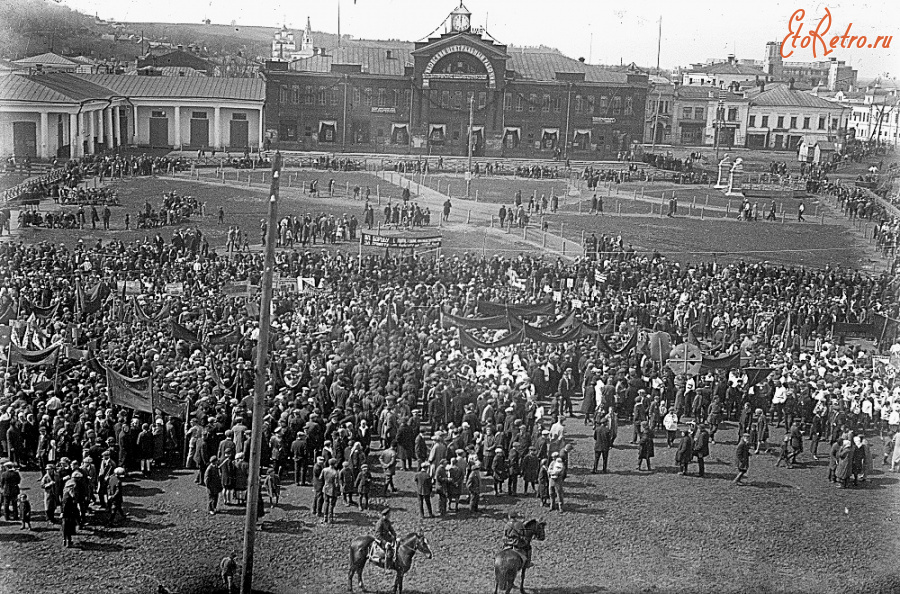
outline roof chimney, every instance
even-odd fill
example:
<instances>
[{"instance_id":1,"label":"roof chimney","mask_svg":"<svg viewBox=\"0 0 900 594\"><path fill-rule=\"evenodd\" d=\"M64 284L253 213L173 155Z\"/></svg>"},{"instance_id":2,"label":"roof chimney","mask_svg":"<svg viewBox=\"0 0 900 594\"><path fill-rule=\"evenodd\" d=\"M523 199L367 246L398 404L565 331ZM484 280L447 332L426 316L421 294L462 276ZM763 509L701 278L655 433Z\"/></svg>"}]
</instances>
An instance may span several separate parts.
<instances>
[{"instance_id":1,"label":"roof chimney","mask_svg":"<svg viewBox=\"0 0 900 594\"><path fill-rule=\"evenodd\" d=\"M791 77L789 81L789 89L792 90L794 89L794 85L795 81L794 77Z\"/></svg>"},{"instance_id":2,"label":"roof chimney","mask_svg":"<svg viewBox=\"0 0 900 594\"><path fill-rule=\"evenodd\" d=\"M581 63L585 63L585 58L583 57L579 57L578 60Z\"/></svg>"},{"instance_id":3,"label":"roof chimney","mask_svg":"<svg viewBox=\"0 0 900 594\"><path fill-rule=\"evenodd\" d=\"M730 64L734 64L735 60L735 58L734 54L729 54L727 57L727 62Z\"/></svg>"}]
</instances>

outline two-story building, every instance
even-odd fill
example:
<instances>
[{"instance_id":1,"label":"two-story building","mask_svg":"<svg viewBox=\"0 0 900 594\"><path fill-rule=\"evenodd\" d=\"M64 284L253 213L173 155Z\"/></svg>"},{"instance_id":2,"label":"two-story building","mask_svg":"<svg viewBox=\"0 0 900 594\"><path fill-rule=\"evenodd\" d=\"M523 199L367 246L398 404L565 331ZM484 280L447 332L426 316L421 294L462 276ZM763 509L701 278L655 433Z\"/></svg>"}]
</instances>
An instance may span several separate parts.
<instances>
[{"instance_id":1,"label":"two-story building","mask_svg":"<svg viewBox=\"0 0 900 594\"><path fill-rule=\"evenodd\" d=\"M652 145L657 144L670 144L675 142L672 111L674 105L675 85L663 76L650 75L646 105L644 142Z\"/></svg>"},{"instance_id":2,"label":"two-story building","mask_svg":"<svg viewBox=\"0 0 900 594\"><path fill-rule=\"evenodd\" d=\"M264 73L266 84L267 135L273 147L289 150L370 151L427 154L465 154L468 150L470 116L473 121L471 133L475 155L610 158L643 140L648 76L636 69L621 71L587 64L547 48L509 48L471 26L471 15L462 4L449 15L450 29L442 35L415 43L358 41L290 63L269 62Z\"/></svg>"},{"instance_id":3,"label":"two-story building","mask_svg":"<svg viewBox=\"0 0 900 594\"><path fill-rule=\"evenodd\" d=\"M750 99L748 115L746 144L748 148L764 148L780 150L797 150L802 140L814 145L816 141L829 141L837 143L840 147L842 136L846 131L849 110L840 104L818 97L807 92L794 89L789 85L776 85L769 87L762 87L748 94Z\"/></svg>"}]
</instances>

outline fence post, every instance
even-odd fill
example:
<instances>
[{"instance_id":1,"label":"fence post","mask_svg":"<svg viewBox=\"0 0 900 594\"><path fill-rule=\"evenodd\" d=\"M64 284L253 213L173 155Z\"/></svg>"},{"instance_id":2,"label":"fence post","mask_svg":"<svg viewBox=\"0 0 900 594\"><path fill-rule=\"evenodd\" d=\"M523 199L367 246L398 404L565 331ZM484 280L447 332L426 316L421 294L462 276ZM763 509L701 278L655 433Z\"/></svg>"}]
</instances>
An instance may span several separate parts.
<instances>
[{"instance_id":1,"label":"fence post","mask_svg":"<svg viewBox=\"0 0 900 594\"><path fill-rule=\"evenodd\" d=\"M543 231L542 234L542 246L540 247L545 248L546 246L546 231Z\"/></svg>"},{"instance_id":2,"label":"fence post","mask_svg":"<svg viewBox=\"0 0 900 594\"><path fill-rule=\"evenodd\" d=\"M470 223L471 215L471 209L470 209L468 210L467 211L466 224L468 224Z\"/></svg>"},{"instance_id":3,"label":"fence post","mask_svg":"<svg viewBox=\"0 0 900 594\"><path fill-rule=\"evenodd\" d=\"M824 223L824 211L820 216L820 225L823 225Z\"/></svg>"},{"instance_id":4,"label":"fence post","mask_svg":"<svg viewBox=\"0 0 900 594\"><path fill-rule=\"evenodd\" d=\"M730 215L730 203L731 205L730 199L727 203L726 208L726 217L727 219Z\"/></svg>"},{"instance_id":5,"label":"fence post","mask_svg":"<svg viewBox=\"0 0 900 594\"><path fill-rule=\"evenodd\" d=\"M621 216L621 203L617 201L616 204L617 215L620 216Z\"/></svg>"},{"instance_id":6,"label":"fence post","mask_svg":"<svg viewBox=\"0 0 900 594\"><path fill-rule=\"evenodd\" d=\"M562 238L563 234L563 231L564 223L562 222L560 222L560 235Z\"/></svg>"},{"instance_id":7,"label":"fence post","mask_svg":"<svg viewBox=\"0 0 900 594\"><path fill-rule=\"evenodd\" d=\"M345 197L348 196L349 196L349 181L345 182Z\"/></svg>"},{"instance_id":8,"label":"fence post","mask_svg":"<svg viewBox=\"0 0 900 594\"><path fill-rule=\"evenodd\" d=\"M451 186L448 181L447 192L447 194L448 198L452 197L451 190Z\"/></svg>"},{"instance_id":9,"label":"fence post","mask_svg":"<svg viewBox=\"0 0 900 594\"><path fill-rule=\"evenodd\" d=\"M636 202L637 194L637 189L634 189L633 192L633 202Z\"/></svg>"},{"instance_id":10,"label":"fence post","mask_svg":"<svg viewBox=\"0 0 900 594\"><path fill-rule=\"evenodd\" d=\"M523 240L527 240L527 222L523 227Z\"/></svg>"},{"instance_id":11,"label":"fence post","mask_svg":"<svg viewBox=\"0 0 900 594\"><path fill-rule=\"evenodd\" d=\"M478 200L478 193L479 193L478 189L476 189L475 194L475 201L477 204Z\"/></svg>"},{"instance_id":12,"label":"fence post","mask_svg":"<svg viewBox=\"0 0 900 594\"><path fill-rule=\"evenodd\" d=\"M248 187L252 185L252 171L250 172L248 172L248 181L247 183Z\"/></svg>"},{"instance_id":13,"label":"fence post","mask_svg":"<svg viewBox=\"0 0 900 594\"><path fill-rule=\"evenodd\" d=\"M567 240L563 239L562 244L562 255L565 256L566 252L566 241Z\"/></svg>"},{"instance_id":14,"label":"fence post","mask_svg":"<svg viewBox=\"0 0 900 594\"><path fill-rule=\"evenodd\" d=\"M785 220L785 210L786 209L782 208L781 215L781 223L784 224Z\"/></svg>"},{"instance_id":15,"label":"fence post","mask_svg":"<svg viewBox=\"0 0 900 594\"><path fill-rule=\"evenodd\" d=\"M701 212L700 216L701 220L703 220L705 215L705 207L701 207Z\"/></svg>"},{"instance_id":16,"label":"fence post","mask_svg":"<svg viewBox=\"0 0 900 594\"><path fill-rule=\"evenodd\" d=\"M705 206L709 207L709 195L707 192L705 200Z\"/></svg>"}]
</instances>

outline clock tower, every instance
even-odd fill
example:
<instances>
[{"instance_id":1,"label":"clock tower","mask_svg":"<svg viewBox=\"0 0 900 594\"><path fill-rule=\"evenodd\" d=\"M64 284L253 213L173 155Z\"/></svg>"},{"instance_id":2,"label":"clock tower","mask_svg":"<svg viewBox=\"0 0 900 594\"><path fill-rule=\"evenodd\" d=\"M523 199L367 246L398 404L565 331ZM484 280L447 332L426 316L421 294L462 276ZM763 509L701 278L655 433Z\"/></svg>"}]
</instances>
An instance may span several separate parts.
<instances>
[{"instance_id":1,"label":"clock tower","mask_svg":"<svg viewBox=\"0 0 900 594\"><path fill-rule=\"evenodd\" d=\"M451 24L451 31L454 33L466 32L470 31L470 24L471 14L461 1L459 6L450 14Z\"/></svg>"}]
</instances>

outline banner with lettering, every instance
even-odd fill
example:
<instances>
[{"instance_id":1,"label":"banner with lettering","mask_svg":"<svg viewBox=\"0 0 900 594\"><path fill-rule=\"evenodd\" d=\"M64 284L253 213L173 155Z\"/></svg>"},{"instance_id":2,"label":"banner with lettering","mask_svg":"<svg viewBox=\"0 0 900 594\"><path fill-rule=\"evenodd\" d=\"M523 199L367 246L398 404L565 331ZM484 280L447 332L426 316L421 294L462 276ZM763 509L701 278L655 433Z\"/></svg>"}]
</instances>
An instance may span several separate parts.
<instances>
[{"instance_id":1,"label":"banner with lettering","mask_svg":"<svg viewBox=\"0 0 900 594\"><path fill-rule=\"evenodd\" d=\"M110 369L106 369L108 392L108 397L111 404L130 408L136 411L147 412L153 412L153 398L152 381L151 377L137 378L129 378Z\"/></svg>"}]
</instances>

